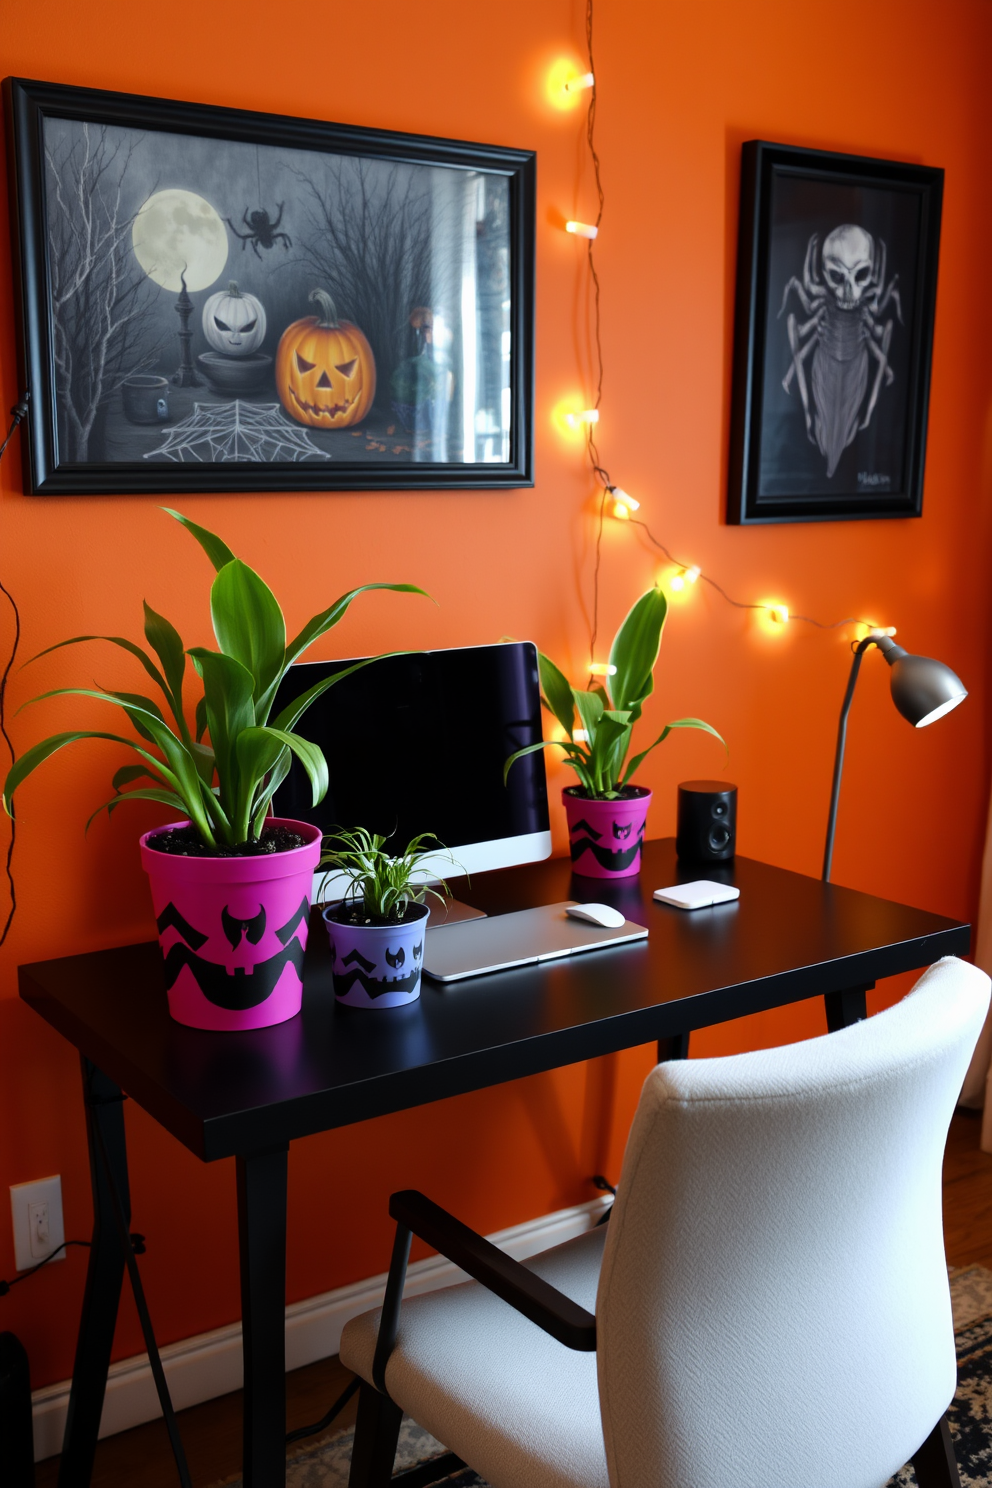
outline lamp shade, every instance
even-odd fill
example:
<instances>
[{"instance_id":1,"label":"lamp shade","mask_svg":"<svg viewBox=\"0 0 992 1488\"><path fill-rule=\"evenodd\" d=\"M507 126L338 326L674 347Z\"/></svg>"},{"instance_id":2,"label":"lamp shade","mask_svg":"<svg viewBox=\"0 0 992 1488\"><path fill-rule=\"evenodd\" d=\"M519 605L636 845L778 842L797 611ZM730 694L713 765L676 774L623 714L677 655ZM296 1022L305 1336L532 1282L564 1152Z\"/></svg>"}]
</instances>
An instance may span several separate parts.
<instances>
[{"instance_id":1,"label":"lamp shade","mask_svg":"<svg viewBox=\"0 0 992 1488\"><path fill-rule=\"evenodd\" d=\"M955 673L943 663L932 658L910 654L890 641L888 646L880 646L891 668L890 682L892 699L899 712L915 727L923 727L935 721L956 707L967 695L967 691Z\"/></svg>"}]
</instances>

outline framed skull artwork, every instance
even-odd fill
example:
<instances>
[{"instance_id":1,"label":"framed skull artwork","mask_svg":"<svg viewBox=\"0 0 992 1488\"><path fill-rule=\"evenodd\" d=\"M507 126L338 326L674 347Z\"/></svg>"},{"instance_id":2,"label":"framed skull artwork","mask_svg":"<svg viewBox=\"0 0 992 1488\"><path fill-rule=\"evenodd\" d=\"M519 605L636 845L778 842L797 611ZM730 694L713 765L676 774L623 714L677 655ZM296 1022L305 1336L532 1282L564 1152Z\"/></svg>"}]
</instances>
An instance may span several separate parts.
<instances>
[{"instance_id":1,"label":"framed skull artwork","mask_svg":"<svg viewBox=\"0 0 992 1488\"><path fill-rule=\"evenodd\" d=\"M28 396L26 485L32 495L525 487L533 484L534 152L9 78L4 83L14 185L14 236L22 389Z\"/></svg>"},{"instance_id":2,"label":"framed skull artwork","mask_svg":"<svg viewBox=\"0 0 992 1488\"><path fill-rule=\"evenodd\" d=\"M942 169L752 141L743 146L731 423L728 520L740 524L921 515L943 182Z\"/></svg>"}]
</instances>

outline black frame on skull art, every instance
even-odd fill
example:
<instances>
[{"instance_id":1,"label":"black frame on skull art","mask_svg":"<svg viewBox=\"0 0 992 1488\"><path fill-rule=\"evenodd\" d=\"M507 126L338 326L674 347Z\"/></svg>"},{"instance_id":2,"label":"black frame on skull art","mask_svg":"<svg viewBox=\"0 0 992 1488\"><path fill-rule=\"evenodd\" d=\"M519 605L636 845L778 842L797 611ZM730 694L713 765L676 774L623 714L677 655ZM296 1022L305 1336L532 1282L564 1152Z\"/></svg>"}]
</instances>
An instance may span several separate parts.
<instances>
[{"instance_id":1,"label":"black frame on skull art","mask_svg":"<svg viewBox=\"0 0 992 1488\"><path fill-rule=\"evenodd\" d=\"M9 78L5 80L22 391L28 395L26 487L41 495L395 489L515 488L533 485L535 154L528 151Z\"/></svg>"},{"instance_id":2,"label":"black frame on skull art","mask_svg":"<svg viewBox=\"0 0 992 1488\"><path fill-rule=\"evenodd\" d=\"M943 184L942 169L752 141L743 145L729 466L728 521L738 524L916 516L921 512Z\"/></svg>"}]
</instances>

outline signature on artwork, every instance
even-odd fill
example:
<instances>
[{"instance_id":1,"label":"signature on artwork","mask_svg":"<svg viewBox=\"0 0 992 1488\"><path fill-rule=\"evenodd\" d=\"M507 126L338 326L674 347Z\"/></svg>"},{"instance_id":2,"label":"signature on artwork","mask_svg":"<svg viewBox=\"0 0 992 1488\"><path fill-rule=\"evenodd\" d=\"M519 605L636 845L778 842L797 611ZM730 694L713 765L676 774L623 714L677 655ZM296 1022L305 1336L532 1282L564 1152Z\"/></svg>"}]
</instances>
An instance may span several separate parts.
<instances>
[{"instance_id":1,"label":"signature on artwork","mask_svg":"<svg viewBox=\"0 0 992 1488\"><path fill-rule=\"evenodd\" d=\"M857 480L859 487L870 488L876 488L891 485L891 475L875 472L858 471Z\"/></svg>"}]
</instances>

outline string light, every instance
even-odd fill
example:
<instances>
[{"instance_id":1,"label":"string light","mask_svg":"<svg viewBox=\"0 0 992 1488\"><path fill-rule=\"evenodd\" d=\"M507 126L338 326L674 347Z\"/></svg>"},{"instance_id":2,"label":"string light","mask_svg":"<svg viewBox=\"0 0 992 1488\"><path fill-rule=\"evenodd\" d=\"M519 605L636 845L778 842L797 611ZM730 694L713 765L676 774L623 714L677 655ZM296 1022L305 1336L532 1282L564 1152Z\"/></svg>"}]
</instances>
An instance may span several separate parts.
<instances>
[{"instance_id":1,"label":"string light","mask_svg":"<svg viewBox=\"0 0 992 1488\"><path fill-rule=\"evenodd\" d=\"M594 434L602 398L604 370L601 336L601 288L592 247L601 225L605 202L599 157L595 145L597 93L593 55L593 0L586 0L586 37L589 72L571 77L560 86L573 98L584 89L590 90L586 124L586 139L593 167L598 209L594 225L568 222L565 230L587 238L587 261L593 289L593 331L596 373L596 405L578 414L565 414L565 422L572 428L584 431L591 469L602 490L595 548L592 615L589 654L594 656L598 632L599 588L603 530L606 516L639 527L650 542L667 558L676 571L667 579L668 590L681 594L701 580L712 588L733 608L755 612L771 629L781 634L791 622L807 624L822 630L835 630L847 625L861 626L866 634L894 636L896 627L879 627L875 621L851 616L830 623L805 615L795 614L782 602L748 602L735 599L697 565L682 564L635 514L641 505L613 483L607 469L602 465ZM590 664L590 675L603 675L596 664Z\"/></svg>"},{"instance_id":2,"label":"string light","mask_svg":"<svg viewBox=\"0 0 992 1488\"><path fill-rule=\"evenodd\" d=\"M591 663L589 669L591 675L595 676L606 677L615 675L617 670L616 666L606 663Z\"/></svg>"},{"instance_id":3,"label":"string light","mask_svg":"<svg viewBox=\"0 0 992 1488\"><path fill-rule=\"evenodd\" d=\"M632 513L640 509L640 502L633 498L620 487L613 487L610 493L613 502L612 511L612 516L618 520L624 521L629 520Z\"/></svg>"}]
</instances>

